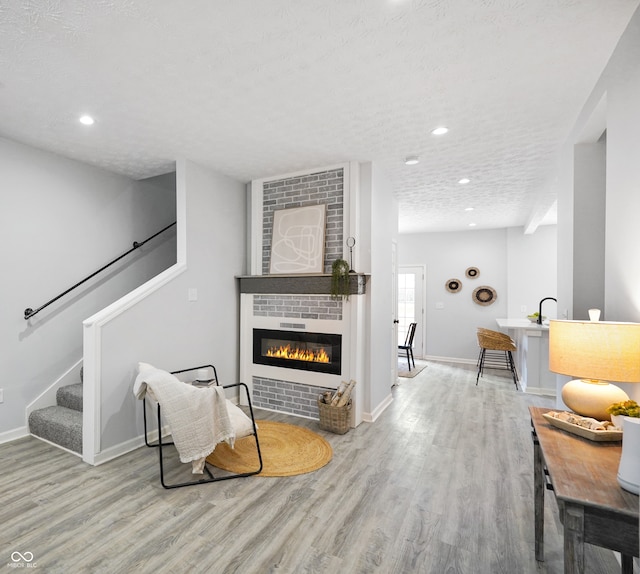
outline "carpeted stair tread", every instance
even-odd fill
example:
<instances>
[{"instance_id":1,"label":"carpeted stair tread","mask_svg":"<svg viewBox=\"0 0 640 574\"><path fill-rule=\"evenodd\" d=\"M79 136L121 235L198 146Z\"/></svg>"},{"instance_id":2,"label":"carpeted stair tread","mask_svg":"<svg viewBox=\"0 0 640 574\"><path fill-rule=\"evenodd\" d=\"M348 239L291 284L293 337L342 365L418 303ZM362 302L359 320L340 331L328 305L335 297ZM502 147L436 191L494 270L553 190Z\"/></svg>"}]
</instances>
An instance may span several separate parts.
<instances>
[{"instance_id":1,"label":"carpeted stair tread","mask_svg":"<svg viewBox=\"0 0 640 574\"><path fill-rule=\"evenodd\" d=\"M39 437L78 453L82 453L82 412L62 406L51 406L32 412L29 417L29 427L31 434Z\"/></svg>"},{"instance_id":2,"label":"carpeted stair tread","mask_svg":"<svg viewBox=\"0 0 640 574\"><path fill-rule=\"evenodd\" d=\"M82 412L83 408L83 384L81 383L60 387L56 393L56 400L58 405Z\"/></svg>"}]
</instances>

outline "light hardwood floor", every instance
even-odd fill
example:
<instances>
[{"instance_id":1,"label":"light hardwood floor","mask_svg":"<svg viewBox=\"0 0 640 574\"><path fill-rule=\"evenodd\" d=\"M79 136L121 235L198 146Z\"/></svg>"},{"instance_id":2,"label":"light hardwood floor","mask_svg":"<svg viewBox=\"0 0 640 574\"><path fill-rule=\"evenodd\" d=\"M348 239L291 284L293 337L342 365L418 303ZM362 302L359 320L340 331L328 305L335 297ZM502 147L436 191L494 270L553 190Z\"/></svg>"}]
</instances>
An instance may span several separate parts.
<instances>
[{"instance_id":1,"label":"light hardwood floor","mask_svg":"<svg viewBox=\"0 0 640 574\"><path fill-rule=\"evenodd\" d=\"M393 390L394 402L373 425L365 423L343 435L320 432L333 445L334 458L327 466L311 474L284 478L253 477L166 491L158 481L157 450L144 447L99 467L86 466L80 459L31 437L0 445L0 570L11 571L13 552L32 553L39 572L72 574L77 573L348 573L518 574L563 572L561 528L552 496L546 496L546 563L539 564L534 560L532 450L528 405L552 406L550 399L516 392L509 377L487 374L476 388L474 369L433 362L414 379L402 379ZM587 550L588 573L597 574L620 572L612 552L590 546ZM259 410L258 418L286 421L318 430L316 422Z\"/></svg>"}]
</instances>

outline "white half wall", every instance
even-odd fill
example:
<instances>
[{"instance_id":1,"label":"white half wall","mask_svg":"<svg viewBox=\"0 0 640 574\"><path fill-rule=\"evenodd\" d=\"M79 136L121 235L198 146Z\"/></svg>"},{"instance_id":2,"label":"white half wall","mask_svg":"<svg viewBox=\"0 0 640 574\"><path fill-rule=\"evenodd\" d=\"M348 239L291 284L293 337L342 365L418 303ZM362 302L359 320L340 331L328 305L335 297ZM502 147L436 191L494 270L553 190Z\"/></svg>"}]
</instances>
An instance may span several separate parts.
<instances>
[{"instance_id":1,"label":"white half wall","mask_svg":"<svg viewBox=\"0 0 640 574\"><path fill-rule=\"evenodd\" d=\"M95 425L99 432L99 440L95 447L94 460L86 460L91 463L100 463L140 444L143 431L142 402L135 399L132 389L139 361L146 362L169 371L212 363L216 366L220 381L224 384L238 382L239 298L235 277L243 274L245 267L245 185L210 171L190 161L179 161L177 169L178 221L178 262L175 269L167 271L160 287L128 308L128 300L135 292L119 302L127 309L122 313L117 304L85 321L85 385L90 384L96 389L97 411Z\"/></svg>"}]
</instances>

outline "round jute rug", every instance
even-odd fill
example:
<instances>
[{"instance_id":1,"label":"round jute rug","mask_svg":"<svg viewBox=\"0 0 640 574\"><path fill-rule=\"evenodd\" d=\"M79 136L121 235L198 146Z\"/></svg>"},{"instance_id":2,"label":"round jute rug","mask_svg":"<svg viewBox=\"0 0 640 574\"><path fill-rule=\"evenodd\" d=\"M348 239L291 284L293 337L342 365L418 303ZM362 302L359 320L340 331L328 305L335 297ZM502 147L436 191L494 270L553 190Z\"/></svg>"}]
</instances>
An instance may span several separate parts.
<instances>
[{"instance_id":1,"label":"round jute rug","mask_svg":"<svg viewBox=\"0 0 640 574\"><path fill-rule=\"evenodd\" d=\"M326 465L332 459L332 449L330 444L320 435L304 427L279 422L262 420L256 422L258 429L258 435L264 468L258 476L275 477L292 476L312 472ZM236 441L234 450L225 443L218 444L214 452L207 457L207 462L219 468L232 472L249 472L259 467L254 436L249 436Z\"/></svg>"}]
</instances>

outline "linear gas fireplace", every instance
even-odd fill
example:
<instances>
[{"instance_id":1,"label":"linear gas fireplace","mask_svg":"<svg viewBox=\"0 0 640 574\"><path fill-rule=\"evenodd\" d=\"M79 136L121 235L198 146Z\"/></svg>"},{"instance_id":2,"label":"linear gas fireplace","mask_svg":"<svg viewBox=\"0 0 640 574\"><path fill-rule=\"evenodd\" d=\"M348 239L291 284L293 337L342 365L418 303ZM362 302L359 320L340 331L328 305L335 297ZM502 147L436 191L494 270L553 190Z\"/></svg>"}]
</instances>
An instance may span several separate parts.
<instances>
[{"instance_id":1,"label":"linear gas fireplace","mask_svg":"<svg viewBox=\"0 0 640 574\"><path fill-rule=\"evenodd\" d=\"M253 362L257 364L312 371L329 374L341 375L341 343L342 335L281 330L253 329Z\"/></svg>"}]
</instances>

